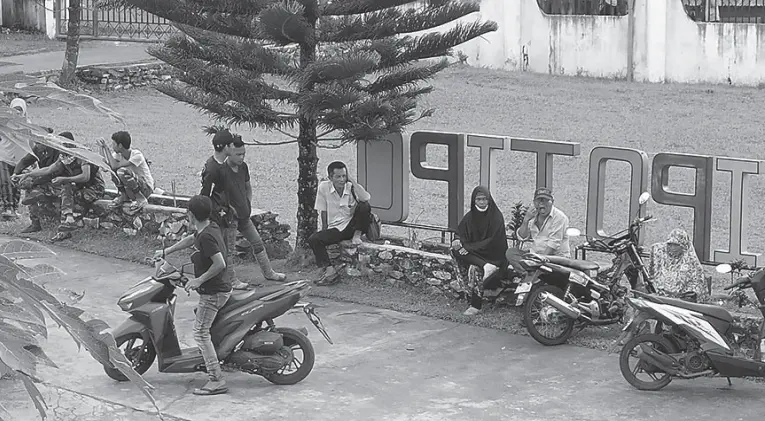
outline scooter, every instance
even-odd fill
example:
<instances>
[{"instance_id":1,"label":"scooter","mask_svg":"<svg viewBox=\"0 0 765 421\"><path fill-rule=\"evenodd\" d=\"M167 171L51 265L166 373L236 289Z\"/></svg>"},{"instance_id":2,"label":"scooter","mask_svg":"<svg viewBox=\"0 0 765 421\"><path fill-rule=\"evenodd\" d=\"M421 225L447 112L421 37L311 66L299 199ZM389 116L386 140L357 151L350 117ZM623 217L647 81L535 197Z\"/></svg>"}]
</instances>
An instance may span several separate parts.
<instances>
[{"instance_id":1,"label":"scooter","mask_svg":"<svg viewBox=\"0 0 765 421\"><path fill-rule=\"evenodd\" d=\"M273 384L286 385L296 384L308 376L314 365L315 353L305 328L297 329L275 326L274 319L294 308L302 309L308 318L331 345L332 341L311 303L298 302L311 290L307 281L295 281L276 286L233 294L219 312L211 327L212 341L223 369L243 372L262 376ZM176 298L175 288L184 288L188 280L184 273L185 264L179 270L163 259L154 259L155 275L145 279L128 290L117 302L123 311L130 313L130 317L112 332L118 347L125 345L124 353L136 372L143 375L158 358L159 373L186 373L206 371L201 353L197 348L181 349L174 322ZM105 374L118 381L128 381L126 377L114 367L104 366Z\"/></svg>"},{"instance_id":2,"label":"scooter","mask_svg":"<svg viewBox=\"0 0 765 421\"><path fill-rule=\"evenodd\" d=\"M667 386L674 378L689 379L704 377L727 377L729 384L732 377L765 377L765 357L762 352L765 345L765 322L761 322L759 334L755 344L753 359L743 354L734 339L740 327L734 324L733 316L721 306L698 304L678 299L655 296L633 291L637 298L628 298L626 302L636 310L635 317L624 327L625 333L633 330L648 320L655 320L665 327L659 332L643 333L638 328L638 334L626 342L620 351L619 366L623 377L634 387L640 390L659 390ZM765 318L765 268L738 279L724 290L736 290L753 289L760 305L759 309ZM716 267L719 273L729 273L732 267L726 263ZM638 359L634 368L630 366L630 360L633 356ZM646 381L637 377L643 372L649 377Z\"/></svg>"}]
</instances>

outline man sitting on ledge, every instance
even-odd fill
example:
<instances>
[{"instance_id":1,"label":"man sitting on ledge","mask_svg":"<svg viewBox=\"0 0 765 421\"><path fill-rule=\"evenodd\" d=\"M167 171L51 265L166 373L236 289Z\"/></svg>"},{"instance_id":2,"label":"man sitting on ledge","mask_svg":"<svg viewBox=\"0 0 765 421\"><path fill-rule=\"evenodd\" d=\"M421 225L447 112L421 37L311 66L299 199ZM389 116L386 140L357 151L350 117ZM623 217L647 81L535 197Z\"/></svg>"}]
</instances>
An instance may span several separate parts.
<instances>
[{"instance_id":1,"label":"man sitting on ledge","mask_svg":"<svg viewBox=\"0 0 765 421\"><path fill-rule=\"evenodd\" d=\"M535 191L533 205L527 212L523 222L516 232L518 238L525 241L531 241L528 251L542 255L551 255L571 258L569 240L566 230L569 226L569 218L560 210L554 206L554 199L551 189L544 187L540 187Z\"/></svg>"},{"instance_id":2,"label":"man sitting on ledge","mask_svg":"<svg viewBox=\"0 0 765 421\"><path fill-rule=\"evenodd\" d=\"M320 212L322 226L322 230L310 236L308 242L314 253L317 265L324 270L320 280L315 283L319 285L330 285L336 283L339 279L339 274L337 270L331 263L326 248L329 245L352 239L353 243L360 243L362 233L366 233L370 223L369 215L371 209L369 203L371 196L364 188L348 175L346 165L342 162L336 161L329 164L328 169L329 179L319 183L316 196L315 209Z\"/></svg>"}]
</instances>

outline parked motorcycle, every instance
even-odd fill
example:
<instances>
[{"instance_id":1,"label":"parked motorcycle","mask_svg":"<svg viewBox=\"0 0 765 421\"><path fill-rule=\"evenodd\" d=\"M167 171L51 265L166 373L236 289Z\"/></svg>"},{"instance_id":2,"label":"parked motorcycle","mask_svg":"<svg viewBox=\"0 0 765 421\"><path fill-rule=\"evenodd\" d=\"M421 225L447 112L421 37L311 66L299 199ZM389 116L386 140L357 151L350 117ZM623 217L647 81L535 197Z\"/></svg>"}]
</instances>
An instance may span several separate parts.
<instances>
[{"instance_id":1,"label":"parked motorcycle","mask_svg":"<svg viewBox=\"0 0 765 421\"><path fill-rule=\"evenodd\" d=\"M530 335L539 342L548 346L564 344L572 334L577 324L580 330L590 325L601 326L623 322L626 308L625 300L629 289L620 283L626 273L632 287L644 286L650 293L655 291L637 247L640 226L654 219L650 216L640 218L636 217L627 229L608 239L589 239L586 245L595 244L601 249L615 254L612 267L599 274L600 266L597 262L569 259L556 256L542 256L531 254L520 262L527 275L516 291L518 303L524 303L524 322ZM638 198L641 206L649 200L650 194L645 192ZM567 235L574 237L581 234L578 229L570 228Z\"/></svg>"},{"instance_id":2,"label":"parked motorcycle","mask_svg":"<svg viewBox=\"0 0 765 421\"><path fill-rule=\"evenodd\" d=\"M727 377L729 384L732 377L765 377L765 357L762 352L765 345L765 323L761 323L760 330L754 345L754 352L751 357L744 354L734 339L743 328L734 324L732 316L724 307L700 304L633 291L638 298L628 298L626 302L638 312L624 329L630 332L647 320L656 320L666 327L659 332L639 333L630 339L621 349L619 363L621 374L632 386L640 390L659 390L667 386L674 378L689 379L704 377ZM760 310L765 318L765 267L739 279L724 290L744 290L752 287L760 305ZM731 265L718 265L717 270L722 273L731 272ZM632 356L638 360L634 367L629 366ZM646 381L637 377L643 372L649 377Z\"/></svg>"},{"instance_id":3,"label":"parked motorcycle","mask_svg":"<svg viewBox=\"0 0 765 421\"><path fill-rule=\"evenodd\" d=\"M262 376L274 384L285 385L297 384L308 376L314 366L315 354L305 328L299 330L275 326L274 319L294 308L301 309L328 342L333 343L312 304L298 301L307 295L310 285L305 281L295 281L271 287L233 294L217 315L211 328L212 341L223 368ZM205 371L204 362L198 348L181 349L174 322L176 298L175 288L183 288L189 280L184 274L185 264L178 270L163 259L155 259L155 275L145 279L128 290L117 302L122 310L130 313L130 317L112 332L118 347L125 346L124 353L137 373L144 374L158 358L159 371L165 373L185 373ZM113 367L103 366L107 376L119 381L127 381L126 377Z\"/></svg>"}]
</instances>

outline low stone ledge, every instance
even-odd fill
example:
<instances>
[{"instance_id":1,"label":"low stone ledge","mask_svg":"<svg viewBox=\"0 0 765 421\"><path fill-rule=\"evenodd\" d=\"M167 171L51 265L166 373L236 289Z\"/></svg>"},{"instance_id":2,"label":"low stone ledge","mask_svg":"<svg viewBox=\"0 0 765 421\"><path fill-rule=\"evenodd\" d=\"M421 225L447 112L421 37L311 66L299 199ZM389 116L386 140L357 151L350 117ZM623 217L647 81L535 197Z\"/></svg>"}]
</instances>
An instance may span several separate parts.
<instances>
[{"instance_id":1,"label":"low stone ledge","mask_svg":"<svg viewBox=\"0 0 765 421\"><path fill-rule=\"evenodd\" d=\"M169 81L174 78L172 67L162 62L149 62L147 63L142 63L118 65L100 65L84 66L77 69L76 74L79 80L88 85L97 85L103 90L109 90L114 91L131 89L132 88L153 85L157 83Z\"/></svg>"}]
</instances>

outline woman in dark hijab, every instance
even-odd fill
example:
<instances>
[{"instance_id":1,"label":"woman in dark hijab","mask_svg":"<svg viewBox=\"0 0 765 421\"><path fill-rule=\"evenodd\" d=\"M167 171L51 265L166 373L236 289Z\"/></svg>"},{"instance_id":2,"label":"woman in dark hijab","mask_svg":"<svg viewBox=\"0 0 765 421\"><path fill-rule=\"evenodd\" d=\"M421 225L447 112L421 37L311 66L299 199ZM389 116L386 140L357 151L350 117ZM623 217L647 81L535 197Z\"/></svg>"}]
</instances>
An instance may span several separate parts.
<instances>
[{"instance_id":1,"label":"woman in dark hijab","mask_svg":"<svg viewBox=\"0 0 765 421\"><path fill-rule=\"evenodd\" d=\"M504 218L487 188L483 186L477 186L473 191L471 197L471 209L463 218L458 226L457 233L458 238L452 242L452 255L461 265L473 265L483 269L483 282L476 282L471 291L471 306L465 311L464 315L475 315L481 310L484 289L495 289L499 278L505 271L507 267L506 252L508 248Z\"/></svg>"}]
</instances>

